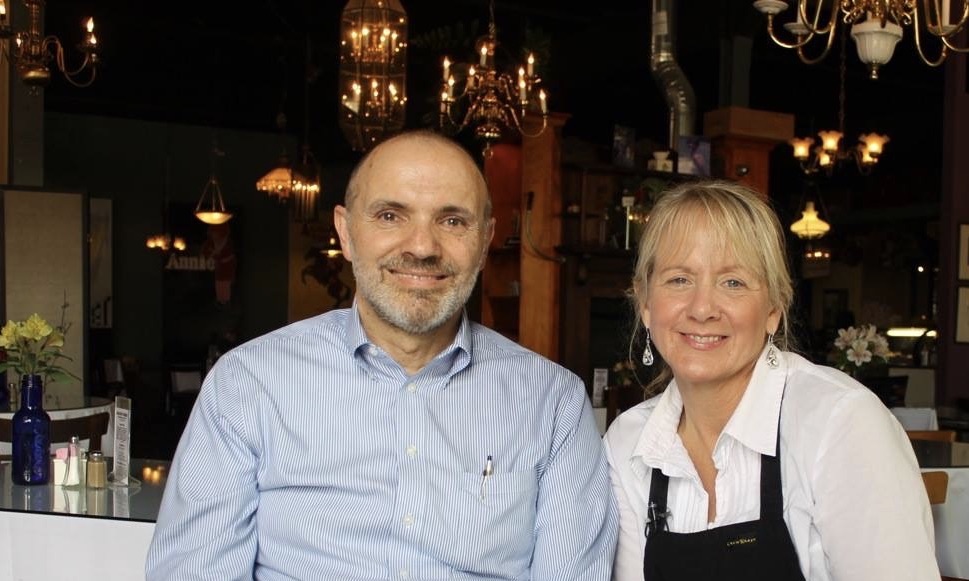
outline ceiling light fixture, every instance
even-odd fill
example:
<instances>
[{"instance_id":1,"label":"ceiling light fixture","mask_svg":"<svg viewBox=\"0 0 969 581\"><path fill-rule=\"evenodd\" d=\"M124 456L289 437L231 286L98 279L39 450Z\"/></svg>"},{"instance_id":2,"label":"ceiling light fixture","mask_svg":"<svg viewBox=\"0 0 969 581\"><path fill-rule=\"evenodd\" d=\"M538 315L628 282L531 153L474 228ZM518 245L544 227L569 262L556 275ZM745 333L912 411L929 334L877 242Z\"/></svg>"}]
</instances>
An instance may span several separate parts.
<instances>
[{"instance_id":1,"label":"ceiling light fixture","mask_svg":"<svg viewBox=\"0 0 969 581\"><path fill-rule=\"evenodd\" d=\"M802 217L790 226L790 230L801 239L814 239L819 238L827 234L830 229L830 225L819 217L813 201L807 201L802 212Z\"/></svg>"},{"instance_id":2,"label":"ceiling light fixture","mask_svg":"<svg viewBox=\"0 0 969 581\"><path fill-rule=\"evenodd\" d=\"M150 235L146 238L146 247L150 249L159 250L163 252L167 252L171 249L178 251L184 251L187 246L184 238L170 233L168 228L169 214L170 166L170 159L166 154L164 165L163 192L162 233L158 234Z\"/></svg>"},{"instance_id":3,"label":"ceiling light fixture","mask_svg":"<svg viewBox=\"0 0 969 581\"><path fill-rule=\"evenodd\" d=\"M367 151L387 137L401 130L405 123L406 86L407 14L398 0L349 0L342 13L341 28L340 79L341 102L340 128L355 151Z\"/></svg>"},{"instance_id":4,"label":"ceiling light fixture","mask_svg":"<svg viewBox=\"0 0 969 581\"><path fill-rule=\"evenodd\" d=\"M211 157L211 173L195 209L195 216L204 223L212 225L222 224L230 220L234 215L226 210L215 168L216 158L224 156L224 152L214 145Z\"/></svg>"},{"instance_id":5,"label":"ceiling light fixture","mask_svg":"<svg viewBox=\"0 0 969 581\"><path fill-rule=\"evenodd\" d=\"M547 127L547 96L544 90L538 89L542 79L535 73L536 61L534 54L529 54L526 63L518 68L516 82L510 74L498 72L494 53L498 45L494 12L494 0L490 0L490 24L487 33L476 42L477 64L472 65L452 63L447 56L443 61L443 80L440 102L440 126L447 131L457 133L473 125L476 137L485 142L484 151L488 154L491 144L501 138L504 131L510 130L529 137L539 136ZM523 121L530 106L542 115L542 125L538 132L530 134L525 131Z\"/></svg>"},{"instance_id":6,"label":"ceiling light fixture","mask_svg":"<svg viewBox=\"0 0 969 581\"><path fill-rule=\"evenodd\" d=\"M932 67L940 65L948 55L948 51L969 52L969 47L958 47L953 44L969 18L969 0L821 0L794 0L795 15L792 21L784 23L783 27L793 39L787 40L780 38L775 31L775 16L789 8L787 0L756 0L752 6L767 17L766 27L771 39L780 47L796 50L801 61L807 64L816 64L828 54L838 27L839 16L845 25L851 24L851 35L855 42L860 60L867 65L872 79L877 79L880 66L890 61L896 43L903 37L903 27L912 26L915 48L923 62ZM934 58L926 57L921 36L925 32L938 39L940 46L938 55ZM824 48L818 56L812 57L805 54L804 49L816 36L824 39Z\"/></svg>"},{"instance_id":7,"label":"ceiling light fixture","mask_svg":"<svg viewBox=\"0 0 969 581\"><path fill-rule=\"evenodd\" d=\"M858 146L846 150L841 148L841 140L844 135L846 90L845 91L846 55L845 36L841 37L841 56L839 72L839 95L838 130L825 130L818 132L821 145L814 147L815 139L810 137L795 137L788 142L793 148L793 155L800 163L801 168L808 176L821 169L830 176L839 162L854 160L860 173L867 175L877 163L886 143L890 140L888 136L875 133L860 134Z\"/></svg>"},{"instance_id":8,"label":"ceiling light fixture","mask_svg":"<svg viewBox=\"0 0 969 581\"><path fill-rule=\"evenodd\" d=\"M299 223L316 220L318 201L321 191L321 167L313 154L309 144L309 87L311 82L315 80L317 73L312 64L311 41L307 36L305 51L303 133L303 139L300 162L295 169L290 166L288 156L284 150L275 167L257 181L256 189L276 198L281 202L285 202L292 196L293 219ZM277 118L277 124L282 131L285 127L285 116L281 110Z\"/></svg>"},{"instance_id":9,"label":"ceiling light fixture","mask_svg":"<svg viewBox=\"0 0 969 581\"><path fill-rule=\"evenodd\" d=\"M23 0L23 4L28 12L28 21L26 30L14 30L8 19L6 0L0 0L0 63L7 61L13 64L21 81L32 88L32 92L36 92L36 88L48 85L51 78L51 72L49 66L52 61L68 82L77 87L86 87L92 84L96 76L98 62L98 48L97 39L94 33L94 18L86 18L83 23L84 39L76 48L84 57L80 65L75 69L68 68L65 58L63 45L59 38L52 35L44 36L41 13L45 3L44 0ZM88 76L85 81L75 80L83 74ZM12 39L13 43L6 43L7 39Z\"/></svg>"}]
</instances>

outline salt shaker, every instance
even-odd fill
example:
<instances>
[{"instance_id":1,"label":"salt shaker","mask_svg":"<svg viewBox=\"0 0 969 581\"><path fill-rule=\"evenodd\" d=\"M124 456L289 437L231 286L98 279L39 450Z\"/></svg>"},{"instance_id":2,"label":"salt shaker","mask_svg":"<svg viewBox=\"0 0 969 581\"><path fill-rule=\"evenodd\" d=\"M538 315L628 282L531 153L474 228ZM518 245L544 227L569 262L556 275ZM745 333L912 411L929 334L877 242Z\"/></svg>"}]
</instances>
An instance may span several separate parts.
<instances>
[{"instance_id":1,"label":"salt shaker","mask_svg":"<svg viewBox=\"0 0 969 581\"><path fill-rule=\"evenodd\" d=\"M86 468L86 479L87 487L92 488L105 488L107 479L107 472L106 463L102 452L98 451L90 451Z\"/></svg>"}]
</instances>

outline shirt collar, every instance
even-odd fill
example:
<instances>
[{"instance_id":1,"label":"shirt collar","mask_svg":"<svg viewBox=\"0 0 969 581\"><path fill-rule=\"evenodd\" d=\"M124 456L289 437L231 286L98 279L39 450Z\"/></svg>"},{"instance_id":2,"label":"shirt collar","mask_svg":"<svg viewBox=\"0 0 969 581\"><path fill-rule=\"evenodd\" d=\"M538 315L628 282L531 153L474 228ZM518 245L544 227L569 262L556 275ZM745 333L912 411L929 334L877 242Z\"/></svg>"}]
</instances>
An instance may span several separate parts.
<instances>
[{"instance_id":1,"label":"shirt collar","mask_svg":"<svg viewBox=\"0 0 969 581\"><path fill-rule=\"evenodd\" d=\"M757 361L748 386L737 407L723 431L747 447L759 453L774 456L776 452L778 421L787 373L788 362L783 352L778 351L778 366L774 369L766 363L766 346ZM682 414L683 403L675 379L659 397L655 407L648 417L631 456L641 458L646 465L660 467L666 466L676 441L677 428Z\"/></svg>"},{"instance_id":2,"label":"shirt collar","mask_svg":"<svg viewBox=\"0 0 969 581\"><path fill-rule=\"evenodd\" d=\"M749 384L739 404L724 429L724 433L731 436L747 447L761 454L775 456L776 452L778 423L787 375L788 363L784 354L778 350L777 367L771 367L766 360L766 352L769 347L765 347L758 358Z\"/></svg>"},{"instance_id":3,"label":"shirt collar","mask_svg":"<svg viewBox=\"0 0 969 581\"><path fill-rule=\"evenodd\" d=\"M462 311L461 320L454 340L433 359L427 365L421 373L428 372L436 374L443 373L449 377L462 370L471 363L473 340L472 325L467 317L467 313ZM361 356L368 347L379 349L368 337L362 325L357 301L355 299L345 323L345 335L347 348L360 363L368 365L367 358Z\"/></svg>"}]
</instances>

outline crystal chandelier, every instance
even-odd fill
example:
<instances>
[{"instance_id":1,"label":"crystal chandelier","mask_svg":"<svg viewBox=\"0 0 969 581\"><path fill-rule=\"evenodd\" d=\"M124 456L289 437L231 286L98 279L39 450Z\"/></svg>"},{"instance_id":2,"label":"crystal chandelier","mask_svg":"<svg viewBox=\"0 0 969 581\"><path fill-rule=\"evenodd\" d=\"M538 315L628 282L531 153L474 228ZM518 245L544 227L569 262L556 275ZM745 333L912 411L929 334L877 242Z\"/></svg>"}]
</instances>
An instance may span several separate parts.
<instances>
[{"instance_id":1,"label":"crystal chandelier","mask_svg":"<svg viewBox=\"0 0 969 581\"><path fill-rule=\"evenodd\" d=\"M854 160L860 173L867 175L877 163L886 143L891 139L887 136L874 133L862 134L858 137L859 143L856 147L845 150L841 146L841 140L844 135L845 99L846 50L844 36L842 36L839 75L839 97L838 130L823 130L818 133L821 145L814 147L815 139L810 137L795 137L788 142L793 148L793 155L799 162L805 174L811 175L820 169L830 176L838 163L849 160Z\"/></svg>"},{"instance_id":2,"label":"crystal chandelier","mask_svg":"<svg viewBox=\"0 0 969 581\"><path fill-rule=\"evenodd\" d=\"M309 144L309 85L315 78L315 73L311 63L311 41L307 37L306 42L303 106L303 139L301 160L296 168L291 167L288 156L284 151L277 162L276 166L256 182L256 189L276 198L281 202L286 202L292 197L292 211L294 221L303 223L315 220L317 216L318 199L321 191L321 173L320 165L313 154ZM285 128L285 116L281 111L277 117L277 123L281 129Z\"/></svg>"},{"instance_id":3,"label":"crystal chandelier","mask_svg":"<svg viewBox=\"0 0 969 581\"><path fill-rule=\"evenodd\" d=\"M969 0L842 0L795 0L795 19L782 25L791 38L787 40L781 38L775 29L775 16L788 8L787 0L755 0L752 6L767 17L767 30L772 40L781 47L796 50L801 61L807 64L816 64L828 54L838 27L839 16L845 25L851 24L851 35L855 42L860 60L868 66L871 79L878 79L878 68L891 60L895 45L903 37L903 27L911 26L916 49L923 62L932 67L940 65L948 55L948 51L969 52L969 47L958 47L954 45L957 36L964 27L969 17ZM937 39L940 44L937 55L933 58L926 55L922 39L925 32ZM824 49L816 57L808 56L803 49L816 37L823 38Z\"/></svg>"},{"instance_id":4,"label":"crystal chandelier","mask_svg":"<svg viewBox=\"0 0 969 581\"><path fill-rule=\"evenodd\" d=\"M97 41L94 31L94 18L88 18L83 22L84 40L76 47L84 58L80 65L74 69L68 68L65 58L63 44L55 35L44 36L41 18L44 0L23 0L23 4L28 12L28 24L25 30L14 30L8 20L6 0L0 0L0 63L7 61L15 65L20 80L34 90L49 84L51 76L49 65L52 61L68 82L77 87L87 87L95 80L98 62L98 50ZM77 80L82 74L87 77L82 80ZM9 39L13 39L12 43L5 42Z\"/></svg>"},{"instance_id":5,"label":"crystal chandelier","mask_svg":"<svg viewBox=\"0 0 969 581\"><path fill-rule=\"evenodd\" d=\"M542 81L535 73L535 56L530 54L525 65L519 67L515 81L510 74L498 72L495 61L495 50L498 45L494 13L494 0L490 1L489 33L476 42L477 64L454 66L461 69L457 80L452 72L452 62L445 56L443 63L443 80L440 102L440 124L443 129L457 133L470 126L474 127L475 136L485 142L485 153L489 151L491 144L501 138L506 129L527 136L533 137L541 134L547 126L547 97L544 90L536 90ZM542 127L534 134L525 133L523 121L530 104L540 112L542 117ZM463 107L463 112L456 110Z\"/></svg>"},{"instance_id":6,"label":"crystal chandelier","mask_svg":"<svg viewBox=\"0 0 969 581\"><path fill-rule=\"evenodd\" d=\"M340 128L355 151L367 151L385 138L401 130L404 126L406 98L404 91L406 79L407 16L399 0L349 0L342 13L341 29L340 80L341 101Z\"/></svg>"}]
</instances>

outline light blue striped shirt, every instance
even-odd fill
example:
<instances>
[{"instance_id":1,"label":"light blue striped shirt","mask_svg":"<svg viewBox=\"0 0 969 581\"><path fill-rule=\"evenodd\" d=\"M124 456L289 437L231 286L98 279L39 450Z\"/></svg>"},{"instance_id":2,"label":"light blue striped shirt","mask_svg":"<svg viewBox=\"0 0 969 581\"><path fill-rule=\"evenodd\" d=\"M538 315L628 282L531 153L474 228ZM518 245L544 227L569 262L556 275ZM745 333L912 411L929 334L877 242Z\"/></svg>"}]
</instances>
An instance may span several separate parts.
<instances>
[{"instance_id":1,"label":"light blue striped shirt","mask_svg":"<svg viewBox=\"0 0 969 581\"><path fill-rule=\"evenodd\" d=\"M464 317L455 341L412 378L383 351L367 340L355 307L303 320L249 342L225 354L209 373L176 452L146 564L149 580L320 579L343 581L477 579L498 580L608 580L617 537L617 520L603 450L583 384L574 374ZM483 478L487 456L492 456L493 475Z\"/></svg>"}]
</instances>

